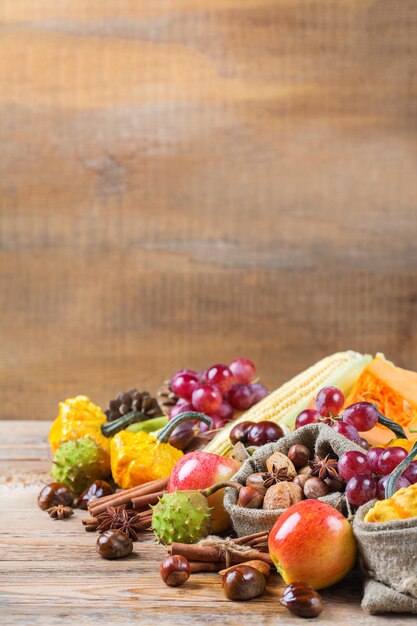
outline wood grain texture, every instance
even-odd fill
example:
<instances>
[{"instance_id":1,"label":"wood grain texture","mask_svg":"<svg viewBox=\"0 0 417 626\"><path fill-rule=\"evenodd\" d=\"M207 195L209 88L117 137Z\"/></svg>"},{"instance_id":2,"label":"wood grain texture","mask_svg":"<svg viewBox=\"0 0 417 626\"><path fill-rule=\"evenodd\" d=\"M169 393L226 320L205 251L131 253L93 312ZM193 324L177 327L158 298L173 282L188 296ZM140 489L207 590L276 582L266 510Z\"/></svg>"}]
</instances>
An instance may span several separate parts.
<instances>
[{"instance_id":1,"label":"wood grain texture","mask_svg":"<svg viewBox=\"0 0 417 626\"><path fill-rule=\"evenodd\" d=\"M249 603L235 603L224 599L218 574L195 574L183 587L175 589L166 587L159 578L159 564L165 550L148 539L136 543L133 556L117 561L104 561L95 552L95 534L85 532L80 522L86 513L78 510L73 517L63 521L54 521L36 506L36 498L50 468L50 457L46 438L49 427L49 422L4 422L0 445L0 622L8 626L32 624L44 626L71 622L89 625L138 623L143 624L203 624L209 619L212 624L228 625L246 623L249 618L259 624L298 624L301 620L289 614L278 602L283 585L281 578L276 573L270 577L266 594ZM353 573L347 580L323 592L325 608L320 618L321 626L350 625L355 621L364 626L404 626L415 622L413 616L369 616L360 609L361 588L357 578Z\"/></svg>"},{"instance_id":2,"label":"wood grain texture","mask_svg":"<svg viewBox=\"0 0 417 626\"><path fill-rule=\"evenodd\" d=\"M0 386L4 418L53 418L59 399L84 392L103 405L118 391L136 385L155 391L163 379L181 366L200 368L242 354L253 358L265 383L273 387L326 354L345 347L370 352L382 351L401 365L417 369L417 150L417 4L412 0L349 0L345 2L322 0L154 0L150 2L99 0L2 0L0 10L0 306L1 313Z\"/></svg>"}]
</instances>

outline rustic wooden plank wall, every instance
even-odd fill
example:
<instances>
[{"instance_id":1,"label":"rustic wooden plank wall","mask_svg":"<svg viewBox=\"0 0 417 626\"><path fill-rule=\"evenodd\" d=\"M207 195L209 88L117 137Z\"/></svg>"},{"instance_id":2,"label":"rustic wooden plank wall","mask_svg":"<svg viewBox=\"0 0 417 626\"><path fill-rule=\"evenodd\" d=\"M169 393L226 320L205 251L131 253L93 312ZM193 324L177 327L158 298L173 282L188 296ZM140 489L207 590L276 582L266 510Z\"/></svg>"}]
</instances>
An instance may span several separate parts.
<instances>
[{"instance_id":1,"label":"rustic wooden plank wall","mask_svg":"<svg viewBox=\"0 0 417 626\"><path fill-rule=\"evenodd\" d=\"M0 385L3 418L53 418L59 398L83 392L102 404L120 389L136 385L154 390L165 376L181 366L201 367L242 354L254 358L267 385L275 385L330 351L347 348L385 353L402 365L417 369L417 3L413 0L141 0L2 0L0 7L0 296L1 300Z\"/></svg>"}]
</instances>

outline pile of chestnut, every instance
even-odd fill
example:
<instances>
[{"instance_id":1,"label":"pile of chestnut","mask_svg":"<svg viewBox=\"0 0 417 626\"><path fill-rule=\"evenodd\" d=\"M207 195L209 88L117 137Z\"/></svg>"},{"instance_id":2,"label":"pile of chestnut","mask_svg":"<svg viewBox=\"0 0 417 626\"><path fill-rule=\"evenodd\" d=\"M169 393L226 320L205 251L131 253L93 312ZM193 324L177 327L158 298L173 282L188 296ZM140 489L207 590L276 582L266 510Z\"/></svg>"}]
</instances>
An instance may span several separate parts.
<instances>
[{"instance_id":1,"label":"pile of chestnut","mask_svg":"<svg viewBox=\"0 0 417 626\"><path fill-rule=\"evenodd\" d=\"M251 600L261 595L265 592L271 568L264 561L252 560L245 563L234 565L219 572L222 578L222 588L226 598L235 601L244 601ZM303 582L295 582L285 588L279 602L292 613L300 617L311 618L317 617L323 611L323 603L320 595L309 585ZM184 556L176 555L165 557L160 566L160 573L162 581L169 587L181 587L189 579L191 572L190 564Z\"/></svg>"},{"instance_id":2,"label":"pile of chestnut","mask_svg":"<svg viewBox=\"0 0 417 626\"><path fill-rule=\"evenodd\" d=\"M337 467L337 460L329 457L321 459L310 452L309 448L301 444L296 444L291 447L286 455L278 451L273 453L266 461L266 471L250 474L246 479L246 484L239 490L238 505L246 508L270 510L285 509L305 498L310 499L316 499L337 491L343 491L344 483L333 469Z\"/></svg>"}]
</instances>

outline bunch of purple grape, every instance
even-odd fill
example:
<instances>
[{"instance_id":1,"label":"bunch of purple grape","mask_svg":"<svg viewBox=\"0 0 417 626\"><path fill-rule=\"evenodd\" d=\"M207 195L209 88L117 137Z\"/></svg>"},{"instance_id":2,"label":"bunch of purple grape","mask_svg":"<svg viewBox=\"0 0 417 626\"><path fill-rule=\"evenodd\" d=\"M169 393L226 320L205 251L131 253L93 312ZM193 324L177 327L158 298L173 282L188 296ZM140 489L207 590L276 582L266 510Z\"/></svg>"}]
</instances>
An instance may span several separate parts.
<instances>
[{"instance_id":1,"label":"bunch of purple grape","mask_svg":"<svg viewBox=\"0 0 417 626\"><path fill-rule=\"evenodd\" d=\"M364 438L360 436L359 431L364 432L371 430L378 421L379 413L377 408L374 404L367 402L358 402L349 406L341 413L345 400L343 393L338 388L329 386L321 389L316 398L316 409L307 409L303 411L297 416L295 424L296 429L307 424L316 423L326 423L342 435L351 440L365 449L369 449L369 444Z\"/></svg>"},{"instance_id":2,"label":"bunch of purple grape","mask_svg":"<svg viewBox=\"0 0 417 626\"><path fill-rule=\"evenodd\" d=\"M316 399L316 409L308 409L297 415L295 427L298 428L310 423L325 423L344 436L364 448L366 452L352 451L347 451L338 459L338 475L346 482L345 492L346 498L352 506L359 506L375 498L385 499L385 486L389 478L389 474L405 459L408 453L403 447L395 446L386 448L380 447L374 447L370 449L370 444L358 433L370 431L377 423L380 415L377 406L368 402L360 402L350 405L341 414L344 404L344 395L337 387L326 387L319 392ZM413 461L399 478L396 484L396 490L417 482L417 461Z\"/></svg>"},{"instance_id":3,"label":"bunch of purple grape","mask_svg":"<svg viewBox=\"0 0 417 626\"><path fill-rule=\"evenodd\" d=\"M354 506L359 506L375 498L385 499L385 487L391 472L407 457L408 453L403 447L393 446L388 448L378 447L372 448L365 453L354 451L347 451L338 459L338 473L346 483L345 494L348 501ZM408 486L417 482L417 461L412 461L400 476L395 486L395 490Z\"/></svg>"},{"instance_id":4,"label":"bunch of purple grape","mask_svg":"<svg viewBox=\"0 0 417 626\"><path fill-rule=\"evenodd\" d=\"M249 359L237 358L228 366L223 364L213 365L202 373L187 369L180 370L173 375L170 382L170 389L179 399L175 405L170 410L169 415L170 419L181 413L188 411L195 411L205 413L211 417L213 424L212 429L220 429L228 422L233 419L235 411L245 411L265 397L269 393L261 383L251 383L255 376L255 366ZM200 430L204 430L205 425L200 424Z\"/></svg>"}]
</instances>

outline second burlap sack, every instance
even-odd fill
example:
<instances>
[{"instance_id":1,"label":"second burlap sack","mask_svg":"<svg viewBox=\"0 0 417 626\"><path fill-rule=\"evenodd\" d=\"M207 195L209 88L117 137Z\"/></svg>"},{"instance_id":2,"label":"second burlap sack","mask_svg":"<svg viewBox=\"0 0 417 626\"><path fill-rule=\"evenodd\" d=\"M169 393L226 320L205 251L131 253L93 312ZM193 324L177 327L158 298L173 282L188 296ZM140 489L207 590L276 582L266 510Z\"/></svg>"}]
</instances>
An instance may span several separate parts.
<instances>
[{"instance_id":1,"label":"second burlap sack","mask_svg":"<svg viewBox=\"0 0 417 626\"><path fill-rule=\"evenodd\" d=\"M293 444L302 444L308 447L312 454L317 454L322 458L329 454L334 458L338 458L345 452L349 450L363 451L363 449L337 432L326 424L309 424L287 435L280 440L260 447L242 466L232 479L244 485L248 476L253 473L266 470L266 461L271 454L276 451L287 454ZM234 529L238 536L242 536L271 529L275 522L285 509L268 510L258 509L249 509L237 505L238 494L236 489L228 488L225 493L224 506L230 515ZM335 492L319 499L331 505L343 513L347 513L346 497L341 492Z\"/></svg>"},{"instance_id":2,"label":"second burlap sack","mask_svg":"<svg viewBox=\"0 0 417 626\"><path fill-rule=\"evenodd\" d=\"M358 543L361 567L365 575L364 592L362 603L362 608L369 613L374 614L393 612L417 613L417 517L380 523L364 522L365 515L375 503L375 500L360 507L355 515L353 523L353 530Z\"/></svg>"}]
</instances>

